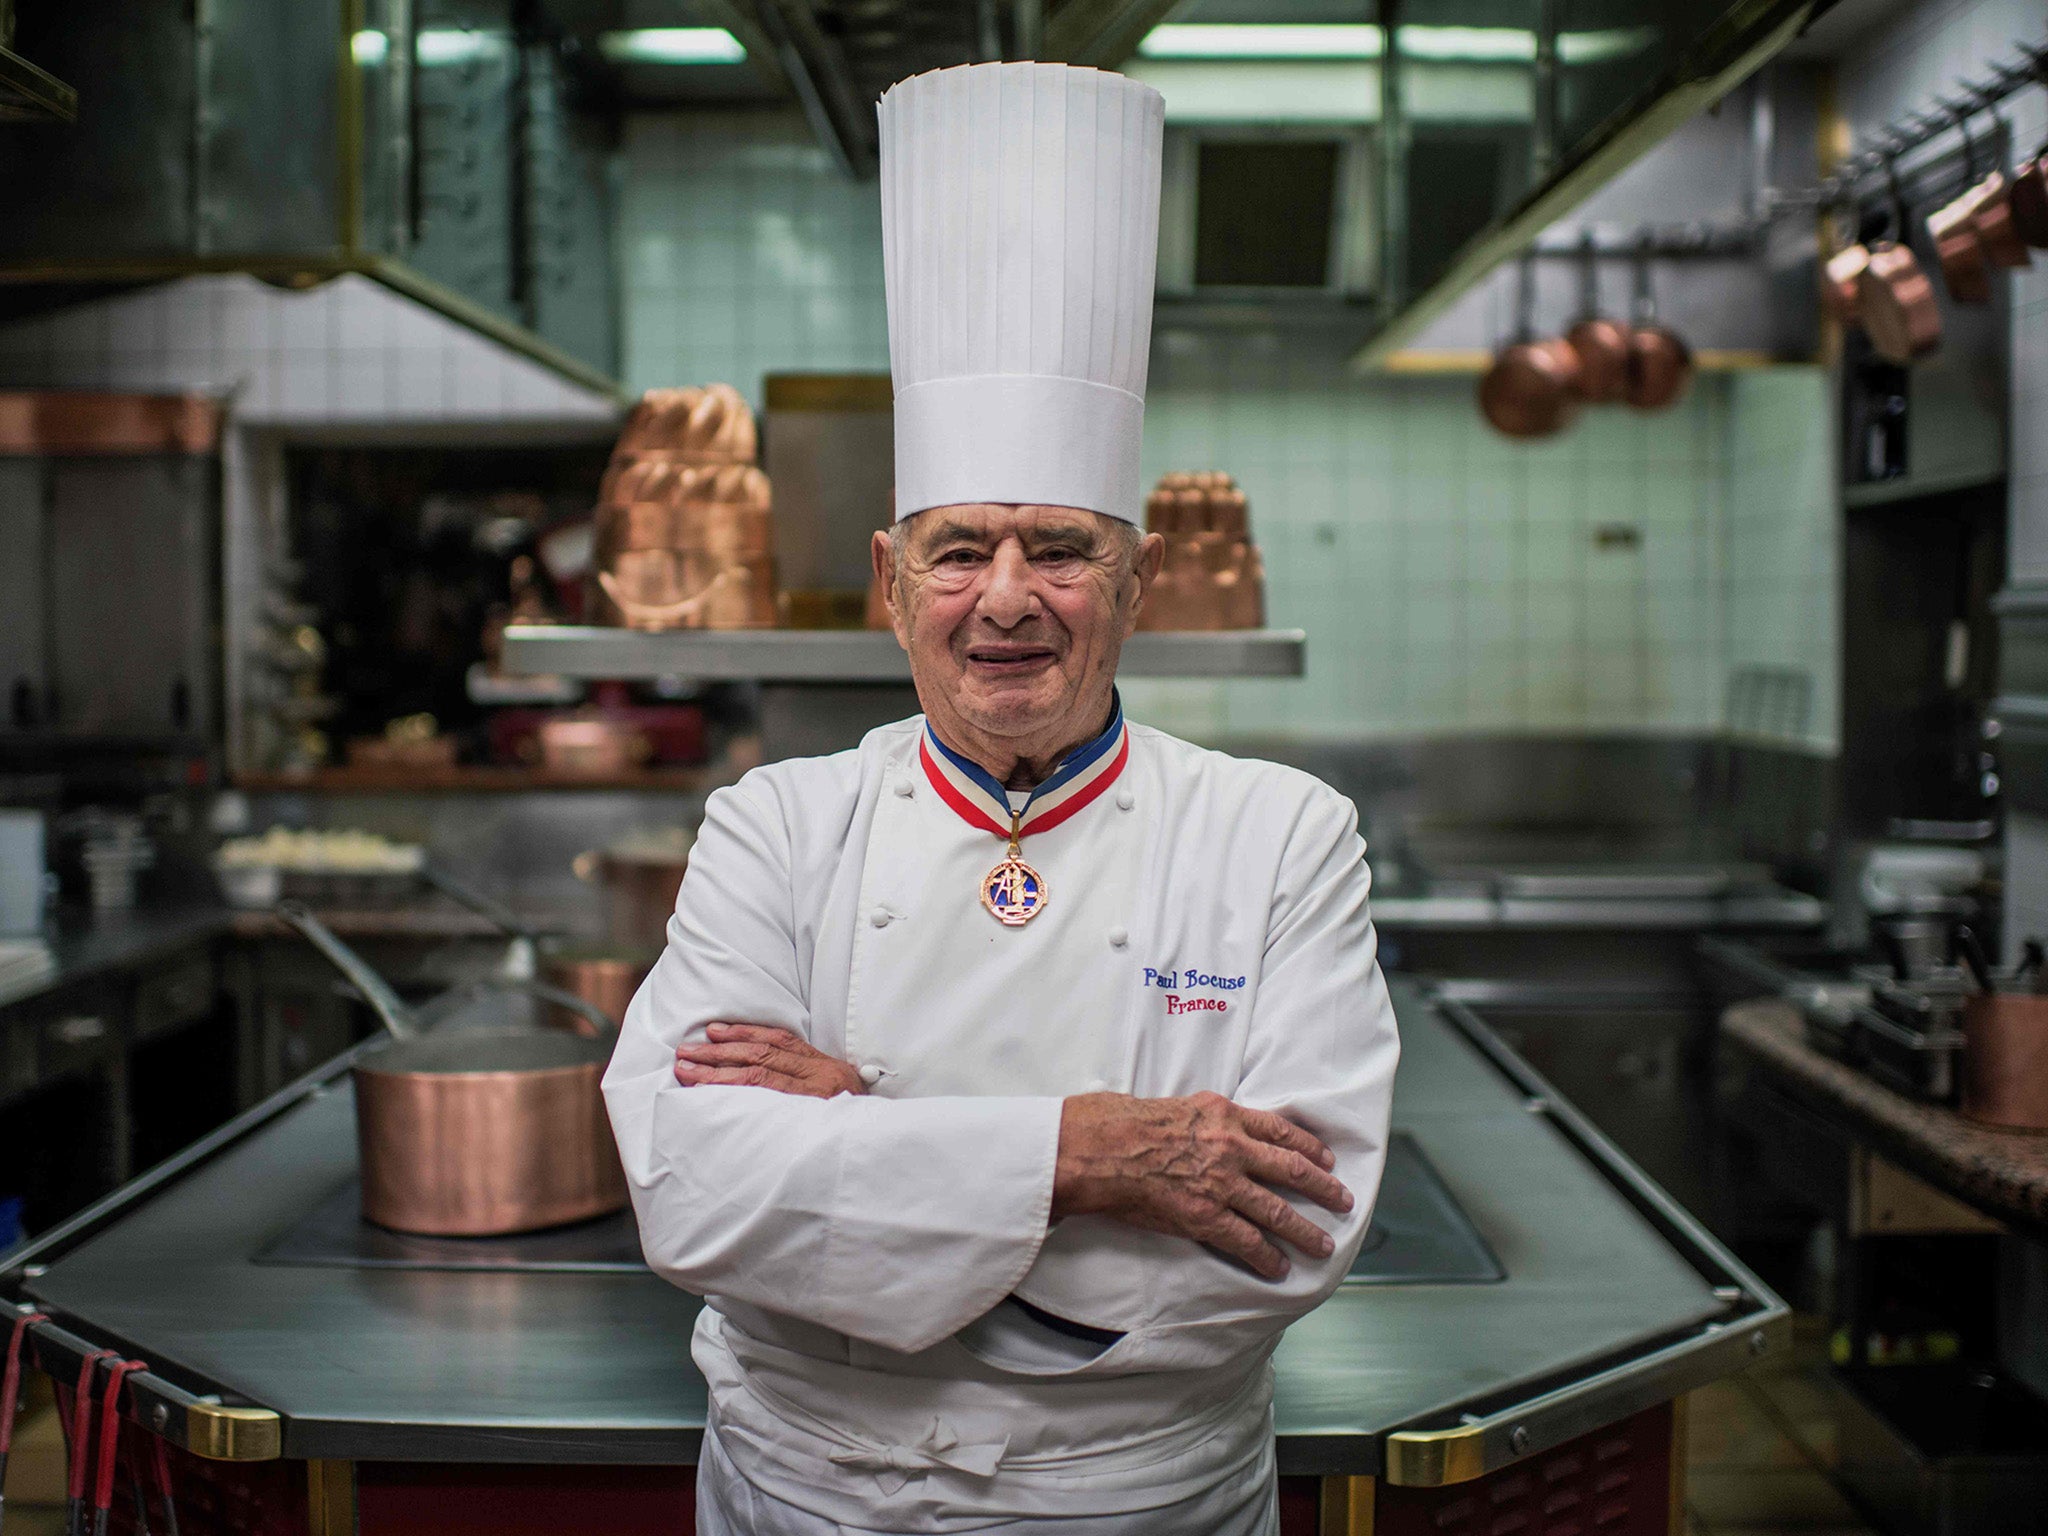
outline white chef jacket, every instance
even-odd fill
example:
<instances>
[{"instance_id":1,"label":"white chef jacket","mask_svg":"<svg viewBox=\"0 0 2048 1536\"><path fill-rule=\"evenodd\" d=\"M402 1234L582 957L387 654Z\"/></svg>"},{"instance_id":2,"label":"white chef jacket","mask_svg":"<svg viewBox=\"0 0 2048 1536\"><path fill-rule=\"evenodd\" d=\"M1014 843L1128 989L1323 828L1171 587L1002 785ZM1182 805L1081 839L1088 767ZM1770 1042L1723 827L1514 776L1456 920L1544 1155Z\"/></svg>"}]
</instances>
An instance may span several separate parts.
<instances>
[{"instance_id":1,"label":"white chef jacket","mask_svg":"<svg viewBox=\"0 0 2048 1536\"><path fill-rule=\"evenodd\" d=\"M1356 1256L1383 1168L1398 1040L1367 909L1369 878L1351 804L1308 774L1227 756L1131 725L1128 761L1111 789L1059 825L1026 835L1022 855L1044 878L1046 905L1025 927L1003 927L979 903L980 885L1005 845L948 808L920 763L921 717L873 730L856 751L766 765L711 797L662 957L631 1006L604 1085L650 1268L705 1299L692 1354L709 1383L721 1454L771 1500L858 1529L937 1534L1015 1521L1153 1510L1221 1488L1270 1451L1271 1352L1284 1327L1328 1297ZM1063 1097L1107 1089L1154 1097L1210 1091L1294 1118L1328 1144L1357 1205L1343 1217L1294 1201L1337 1240L1328 1260L1290 1252L1291 1274L1272 1283L1190 1241L1087 1216L1048 1223ZM822 1100L749 1087L678 1085L673 1050L715 1021L777 1025L862 1068L870 1093ZM1005 1300L1122 1336L1104 1349L1035 1327Z\"/></svg>"}]
</instances>

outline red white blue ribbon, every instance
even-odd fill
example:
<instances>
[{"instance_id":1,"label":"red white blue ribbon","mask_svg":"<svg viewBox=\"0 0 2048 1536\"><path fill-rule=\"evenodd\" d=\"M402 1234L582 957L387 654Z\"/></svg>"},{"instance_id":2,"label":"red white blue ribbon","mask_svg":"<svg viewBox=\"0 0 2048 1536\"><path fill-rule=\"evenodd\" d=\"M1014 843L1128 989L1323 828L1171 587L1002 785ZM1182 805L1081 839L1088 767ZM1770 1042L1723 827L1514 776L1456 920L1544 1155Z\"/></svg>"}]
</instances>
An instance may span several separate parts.
<instances>
[{"instance_id":1,"label":"red white blue ribbon","mask_svg":"<svg viewBox=\"0 0 2048 1536\"><path fill-rule=\"evenodd\" d=\"M1035 788L1015 824L1015 836L1053 828L1081 811L1109 788L1125 769L1129 754L1128 733L1118 700L1106 730L1063 760L1052 775ZM1013 813L1006 790L986 769L946 747L927 723L919 748L925 774L942 800L969 824L1007 839L1013 835Z\"/></svg>"}]
</instances>

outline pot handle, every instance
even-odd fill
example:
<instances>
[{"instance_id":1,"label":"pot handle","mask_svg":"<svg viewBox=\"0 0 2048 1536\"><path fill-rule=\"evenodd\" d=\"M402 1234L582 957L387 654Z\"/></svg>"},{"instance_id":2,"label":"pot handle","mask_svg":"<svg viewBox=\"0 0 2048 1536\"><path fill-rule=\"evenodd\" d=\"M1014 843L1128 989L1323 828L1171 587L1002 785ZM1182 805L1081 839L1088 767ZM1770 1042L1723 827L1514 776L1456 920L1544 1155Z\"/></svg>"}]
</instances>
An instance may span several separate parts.
<instances>
[{"instance_id":1,"label":"pot handle","mask_svg":"<svg viewBox=\"0 0 2048 1536\"><path fill-rule=\"evenodd\" d=\"M401 1041L415 1038L421 1031L415 1017L384 979L355 951L347 946L300 902L288 899L276 905L274 914L305 937L362 992L391 1036Z\"/></svg>"},{"instance_id":2,"label":"pot handle","mask_svg":"<svg viewBox=\"0 0 2048 1536\"><path fill-rule=\"evenodd\" d=\"M537 938L534 930L506 905L488 895L429 860L423 867L422 872L428 883L474 913L484 918L512 938L530 940Z\"/></svg>"},{"instance_id":3,"label":"pot handle","mask_svg":"<svg viewBox=\"0 0 2048 1536\"><path fill-rule=\"evenodd\" d=\"M517 991L575 1012L598 1030L600 1037L617 1035L621 1026L601 1009L578 994L538 981L495 978L476 984L479 990Z\"/></svg>"}]
</instances>

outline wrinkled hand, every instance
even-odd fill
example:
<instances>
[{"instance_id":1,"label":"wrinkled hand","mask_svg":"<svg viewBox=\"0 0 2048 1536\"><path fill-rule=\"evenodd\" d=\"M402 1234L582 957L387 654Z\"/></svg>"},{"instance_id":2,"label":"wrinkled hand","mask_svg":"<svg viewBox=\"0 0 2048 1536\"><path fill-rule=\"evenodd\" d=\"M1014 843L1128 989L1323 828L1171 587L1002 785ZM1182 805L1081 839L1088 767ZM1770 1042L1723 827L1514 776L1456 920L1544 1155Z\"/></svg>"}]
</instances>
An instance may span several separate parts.
<instances>
[{"instance_id":1,"label":"wrinkled hand","mask_svg":"<svg viewBox=\"0 0 2048 1536\"><path fill-rule=\"evenodd\" d=\"M850 1064L827 1055L789 1031L770 1026L712 1023L706 1027L707 1042L682 1045L676 1052L675 1077L684 1086L726 1084L764 1087L783 1093L830 1098L842 1093L862 1094L867 1091L856 1069Z\"/></svg>"},{"instance_id":2,"label":"wrinkled hand","mask_svg":"<svg viewBox=\"0 0 2048 1536\"><path fill-rule=\"evenodd\" d=\"M1213 1092L1185 1097L1147 1099L1103 1092L1064 1100L1054 1183L1052 1216L1092 1214L1199 1242L1241 1262L1265 1279L1280 1280L1291 1267L1278 1242L1316 1258L1329 1256L1334 1246L1329 1235L1291 1206L1276 1190L1292 1190L1337 1213L1351 1210L1354 1197L1330 1172L1335 1157L1318 1138L1276 1114L1245 1108Z\"/></svg>"}]
</instances>

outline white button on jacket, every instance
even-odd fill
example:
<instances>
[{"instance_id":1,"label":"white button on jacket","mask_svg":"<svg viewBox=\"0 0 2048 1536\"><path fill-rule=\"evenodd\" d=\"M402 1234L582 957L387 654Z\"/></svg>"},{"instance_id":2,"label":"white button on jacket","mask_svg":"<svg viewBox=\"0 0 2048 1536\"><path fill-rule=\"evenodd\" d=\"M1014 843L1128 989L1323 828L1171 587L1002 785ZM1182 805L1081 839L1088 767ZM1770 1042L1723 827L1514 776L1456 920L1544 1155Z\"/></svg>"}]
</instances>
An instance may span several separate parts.
<instances>
[{"instance_id":1,"label":"white button on jacket","mask_svg":"<svg viewBox=\"0 0 2048 1536\"><path fill-rule=\"evenodd\" d=\"M979 903L980 881L1005 848L931 794L892 794L898 775L916 773L920 719L872 731L857 751L764 766L711 798L662 958L631 1007L604 1083L650 1266L707 1299L693 1353L710 1384L721 1444L751 1483L820 1517L874 1530L940 1531L1030 1516L1112 1515L1195 1495L1263 1453L1270 1432L1270 1354L1283 1328L1334 1290L1361 1242L1384 1160L1397 1039L1368 914L1369 879L1351 803L1304 773L1216 754L1135 725L1123 778L1135 815L1104 799L1023 842L1048 898L1027 926L1004 928ZM1089 1217L1047 1226L1062 1099L1103 1083L1146 1097L1212 1091L1295 1118L1330 1144L1358 1205L1344 1218L1298 1202L1337 1242L1328 1260L1292 1254L1290 1275L1269 1283L1192 1242ZM673 1050L719 1020L783 1026L841 1060L888 1067L865 1094L818 1100L749 1087L678 1085ZM1123 1339L1079 1358L1010 1354L990 1311L1011 1296Z\"/></svg>"}]
</instances>

